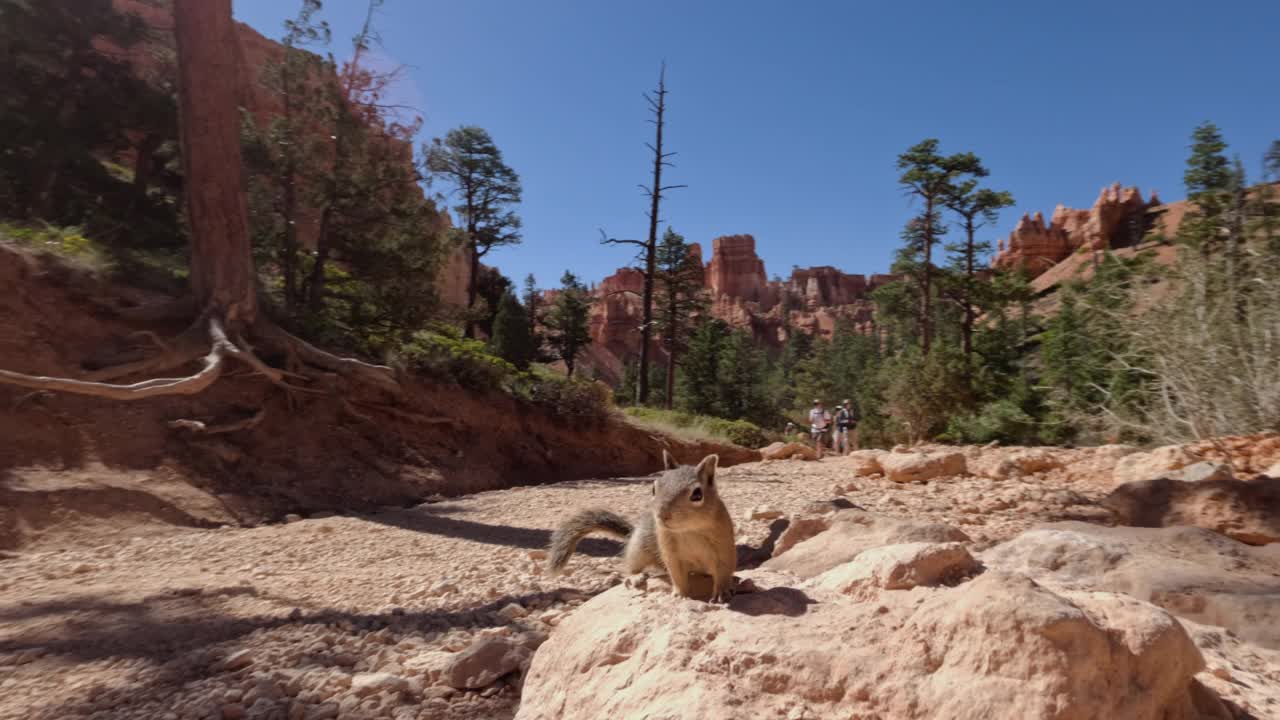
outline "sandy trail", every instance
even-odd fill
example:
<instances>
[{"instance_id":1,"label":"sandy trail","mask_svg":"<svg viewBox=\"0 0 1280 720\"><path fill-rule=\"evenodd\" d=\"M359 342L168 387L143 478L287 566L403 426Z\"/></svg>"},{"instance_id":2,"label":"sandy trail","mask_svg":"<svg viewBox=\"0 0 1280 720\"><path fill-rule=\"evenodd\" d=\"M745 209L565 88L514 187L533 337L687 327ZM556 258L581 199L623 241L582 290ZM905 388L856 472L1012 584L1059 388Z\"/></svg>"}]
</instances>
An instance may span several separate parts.
<instances>
[{"instance_id":1,"label":"sandy trail","mask_svg":"<svg viewBox=\"0 0 1280 720\"><path fill-rule=\"evenodd\" d=\"M649 497L648 482L641 478L576 482L505 490L366 516L313 518L259 528L172 529L122 527L109 545L85 546L74 535L53 538L0 559L0 718L432 718L509 718L515 713L520 688L504 680L476 691L456 691L440 681L441 662L485 634L504 637L534 648L571 608L620 579L612 557L619 544L606 540L585 541L562 578L543 576L539 560L553 526L576 507L597 505L628 513L641 510ZM771 534L769 521L748 519L753 508L763 507L789 513L834 496L837 484L848 500L868 510L947 521L969 533L980 547L1007 538L1040 521L1094 516L1102 488L1088 472L1051 474L1028 481L962 478L916 486L855 477L844 457L816 462L753 463L722 470L722 493L738 526L739 544L759 548Z\"/></svg>"}]
</instances>

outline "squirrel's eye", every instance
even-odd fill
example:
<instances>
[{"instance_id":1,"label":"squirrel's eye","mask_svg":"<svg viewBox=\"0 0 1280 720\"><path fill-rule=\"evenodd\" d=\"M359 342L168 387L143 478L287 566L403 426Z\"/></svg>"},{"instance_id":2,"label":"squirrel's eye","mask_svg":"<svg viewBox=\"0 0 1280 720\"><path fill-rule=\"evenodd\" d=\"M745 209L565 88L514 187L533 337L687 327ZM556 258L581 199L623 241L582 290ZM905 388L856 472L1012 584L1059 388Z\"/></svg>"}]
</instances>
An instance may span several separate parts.
<instances>
[{"instance_id":1,"label":"squirrel's eye","mask_svg":"<svg viewBox=\"0 0 1280 720\"><path fill-rule=\"evenodd\" d=\"M695 488L692 492L690 496L690 502L701 502L703 499L703 492L701 488Z\"/></svg>"}]
</instances>

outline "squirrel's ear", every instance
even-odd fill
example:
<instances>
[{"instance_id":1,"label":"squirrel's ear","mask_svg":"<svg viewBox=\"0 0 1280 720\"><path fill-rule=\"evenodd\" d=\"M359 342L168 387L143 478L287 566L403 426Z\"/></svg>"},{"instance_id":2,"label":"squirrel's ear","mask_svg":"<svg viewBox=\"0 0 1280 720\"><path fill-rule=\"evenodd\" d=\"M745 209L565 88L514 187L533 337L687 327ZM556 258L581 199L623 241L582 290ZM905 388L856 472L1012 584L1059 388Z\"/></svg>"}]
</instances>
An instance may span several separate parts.
<instances>
[{"instance_id":1,"label":"squirrel's ear","mask_svg":"<svg viewBox=\"0 0 1280 720\"><path fill-rule=\"evenodd\" d=\"M713 454L706 457L700 462L696 468L696 474L699 479L706 483L710 483L714 478L715 472L718 466L718 455Z\"/></svg>"},{"instance_id":2,"label":"squirrel's ear","mask_svg":"<svg viewBox=\"0 0 1280 720\"><path fill-rule=\"evenodd\" d=\"M678 465L674 458L669 453L665 448L662 452L663 464L663 470L670 470L675 469Z\"/></svg>"}]
</instances>

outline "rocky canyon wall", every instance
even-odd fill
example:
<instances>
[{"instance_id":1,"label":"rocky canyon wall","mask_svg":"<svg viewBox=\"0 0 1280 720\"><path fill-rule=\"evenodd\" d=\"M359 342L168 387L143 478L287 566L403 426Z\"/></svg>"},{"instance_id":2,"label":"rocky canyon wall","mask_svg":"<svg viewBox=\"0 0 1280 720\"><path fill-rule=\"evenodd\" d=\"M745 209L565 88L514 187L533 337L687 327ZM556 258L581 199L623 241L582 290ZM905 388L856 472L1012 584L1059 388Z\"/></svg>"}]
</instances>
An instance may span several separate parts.
<instances>
[{"instance_id":1,"label":"rocky canyon wall","mask_svg":"<svg viewBox=\"0 0 1280 720\"><path fill-rule=\"evenodd\" d=\"M1122 188L1119 182L1103 189L1090 209L1078 209L1057 205L1047 225L1041 212L1024 215L1008 238L1000 240L992 265L996 269L1023 269L1032 279L1046 272L1075 253L1132 247L1140 244L1166 206L1162 204L1154 191L1146 201L1136 187Z\"/></svg>"},{"instance_id":2,"label":"rocky canyon wall","mask_svg":"<svg viewBox=\"0 0 1280 720\"><path fill-rule=\"evenodd\" d=\"M704 287L711 302L710 314L736 328L749 330L760 344L779 348L793 332L802 332L829 338L841 321L863 332L870 332L873 316L870 292L895 278L891 275L848 274L830 266L794 268L789 278L770 280L763 260L757 255L755 238L747 233L717 237L712 242L712 256L705 266ZM626 359L639 356L643 277L639 270L624 267L592 288L596 299L591 320L592 344L585 363L599 379L615 382L621 377ZM665 358L665 350L656 341L651 348L654 358ZM701 246L694 244L694 251L701 260Z\"/></svg>"}]
</instances>

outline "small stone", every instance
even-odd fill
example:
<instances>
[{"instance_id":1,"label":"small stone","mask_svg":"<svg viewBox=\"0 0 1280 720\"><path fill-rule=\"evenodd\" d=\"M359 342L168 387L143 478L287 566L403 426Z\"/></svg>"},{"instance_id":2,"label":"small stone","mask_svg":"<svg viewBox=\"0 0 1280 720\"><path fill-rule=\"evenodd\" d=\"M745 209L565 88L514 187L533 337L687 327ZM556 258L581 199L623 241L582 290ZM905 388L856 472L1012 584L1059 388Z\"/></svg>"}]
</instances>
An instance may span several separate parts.
<instances>
[{"instance_id":1,"label":"small stone","mask_svg":"<svg viewBox=\"0 0 1280 720\"><path fill-rule=\"evenodd\" d=\"M1206 461L1200 461L1166 474L1168 478L1185 482L1205 482L1233 480L1234 475L1230 467L1224 464Z\"/></svg>"},{"instance_id":2,"label":"small stone","mask_svg":"<svg viewBox=\"0 0 1280 720\"><path fill-rule=\"evenodd\" d=\"M231 672L239 670L249 666L254 662L252 651L248 649L244 649L233 653L224 659L221 666L222 670Z\"/></svg>"},{"instance_id":3,"label":"small stone","mask_svg":"<svg viewBox=\"0 0 1280 720\"><path fill-rule=\"evenodd\" d=\"M1225 681L1231 682L1233 678L1229 670L1223 667L1213 667L1210 672L1216 677Z\"/></svg>"},{"instance_id":4,"label":"small stone","mask_svg":"<svg viewBox=\"0 0 1280 720\"><path fill-rule=\"evenodd\" d=\"M532 654L529 649L508 638L498 637L483 637L474 642L466 649L456 655L445 673L445 681L452 687L458 689L479 689L489 686L503 676L518 669Z\"/></svg>"},{"instance_id":5,"label":"small stone","mask_svg":"<svg viewBox=\"0 0 1280 720\"><path fill-rule=\"evenodd\" d=\"M241 703L232 703L224 705L221 709L221 717L225 720L242 720L246 715L246 709Z\"/></svg>"},{"instance_id":6,"label":"small stone","mask_svg":"<svg viewBox=\"0 0 1280 720\"><path fill-rule=\"evenodd\" d=\"M541 561L547 559L547 551L540 549L528 550L527 556L532 560L537 561Z\"/></svg>"},{"instance_id":7,"label":"small stone","mask_svg":"<svg viewBox=\"0 0 1280 720\"><path fill-rule=\"evenodd\" d=\"M284 516L284 523L294 523L299 522L303 519L300 515L291 513Z\"/></svg>"},{"instance_id":8,"label":"small stone","mask_svg":"<svg viewBox=\"0 0 1280 720\"><path fill-rule=\"evenodd\" d=\"M781 517L785 514L776 508L762 507L757 507L750 512L750 519L755 520L773 520Z\"/></svg>"},{"instance_id":9,"label":"small stone","mask_svg":"<svg viewBox=\"0 0 1280 720\"><path fill-rule=\"evenodd\" d=\"M386 692L395 693L407 690L409 682L404 678L390 673L379 672L375 673L358 673L351 678L351 691L357 695L364 696L380 692Z\"/></svg>"},{"instance_id":10,"label":"small stone","mask_svg":"<svg viewBox=\"0 0 1280 720\"><path fill-rule=\"evenodd\" d=\"M527 615L528 613L524 607L517 603L510 603L499 610L497 614L508 621L512 621Z\"/></svg>"}]
</instances>

